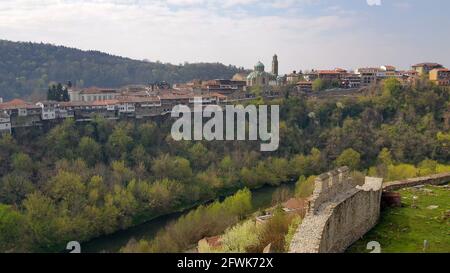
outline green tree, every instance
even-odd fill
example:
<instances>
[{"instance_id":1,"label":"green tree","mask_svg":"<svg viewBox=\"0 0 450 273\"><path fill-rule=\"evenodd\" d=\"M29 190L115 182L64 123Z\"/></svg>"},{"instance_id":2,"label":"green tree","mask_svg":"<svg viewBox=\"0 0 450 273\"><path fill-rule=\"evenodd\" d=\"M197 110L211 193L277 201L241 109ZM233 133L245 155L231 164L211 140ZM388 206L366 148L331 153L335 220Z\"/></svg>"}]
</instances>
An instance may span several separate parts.
<instances>
[{"instance_id":1,"label":"green tree","mask_svg":"<svg viewBox=\"0 0 450 273\"><path fill-rule=\"evenodd\" d=\"M350 169L355 170L359 168L360 163L361 159L361 155L356 151L350 148L343 151L341 155L336 159L335 164L337 166L348 166Z\"/></svg>"},{"instance_id":2,"label":"green tree","mask_svg":"<svg viewBox=\"0 0 450 273\"><path fill-rule=\"evenodd\" d=\"M322 91L326 88L326 84L324 80L320 79L317 79L313 81L312 86L312 90L316 92L318 91Z\"/></svg>"},{"instance_id":3,"label":"green tree","mask_svg":"<svg viewBox=\"0 0 450 273\"><path fill-rule=\"evenodd\" d=\"M22 174L11 173L1 178L0 191L0 198L1 202L9 204L13 204L19 206L21 203L29 193L33 192L35 188L31 181L27 177Z\"/></svg>"},{"instance_id":4,"label":"green tree","mask_svg":"<svg viewBox=\"0 0 450 273\"><path fill-rule=\"evenodd\" d=\"M0 203L0 252L15 251L22 251L25 244L23 236L24 234L24 219L22 215L11 207Z\"/></svg>"},{"instance_id":5,"label":"green tree","mask_svg":"<svg viewBox=\"0 0 450 273\"><path fill-rule=\"evenodd\" d=\"M102 154L101 147L95 140L89 137L82 137L79 144L77 150L79 158L80 156L89 166L93 166L98 162L100 162L102 158Z\"/></svg>"},{"instance_id":6,"label":"green tree","mask_svg":"<svg viewBox=\"0 0 450 273\"><path fill-rule=\"evenodd\" d=\"M49 251L54 250L57 245L58 235L56 226L57 212L56 206L52 200L38 192L27 195L27 199L23 202L25 210L24 214L31 246L33 251Z\"/></svg>"},{"instance_id":7,"label":"green tree","mask_svg":"<svg viewBox=\"0 0 450 273\"><path fill-rule=\"evenodd\" d=\"M160 179L164 178L168 178L173 180L177 180L183 182L189 182L193 175L192 170L190 166L190 162L186 159L181 157L172 157L167 154L165 154L156 159L152 163L152 170L156 177Z\"/></svg>"},{"instance_id":8,"label":"green tree","mask_svg":"<svg viewBox=\"0 0 450 273\"><path fill-rule=\"evenodd\" d=\"M49 185L49 192L51 197L58 202L60 202L64 207L68 209L71 215L75 215L81 211L86 201L86 186L82 181L80 176L76 174L63 171L60 171L54 178L50 180Z\"/></svg>"},{"instance_id":9,"label":"green tree","mask_svg":"<svg viewBox=\"0 0 450 273\"><path fill-rule=\"evenodd\" d=\"M117 126L109 137L107 145L108 149L109 158L112 159L125 159L127 153L131 147L133 140L128 134L126 130L126 129L121 126Z\"/></svg>"},{"instance_id":10,"label":"green tree","mask_svg":"<svg viewBox=\"0 0 450 273\"><path fill-rule=\"evenodd\" d=\"M223 204L224 208L228 211L233 215L235 215L240 218L238 219L243 219L250 212L252 208L252 195L251 191L246 188L242 190L239 190L237 193L230 197L224 200Z\"/></svg>"},{"instance_id":11,"label":"green tree","mask_svg":"<svg viewBox=\"0 0 450 273\"><path fill-rule=\"evenodd\" d=\"M296 183L295 190L295 196L299 198L307 198L311 196L314 190L316 176L311 176L306 179L304 176L301 176Z\"/></svg>"},{"instance_id":12,"label":"green tree","mask_svg":"<svg viewBox=\"0 0 450 273\"><path fill-rule=\"evenodd\" d=\"M232 253L245 253L248 249L253 248L258 244L259 240L259 235L261 227L252 220L246 221L231 228L229 228L221 238L222 246L220 250L221 252ZM208 252L207 250L204 252Z\"/></svg>"},{"instance_id":13,"label":"green tree","mask_svg":"<svg viewBox=\"0 0 450 273\"><path fill-rule=\"evenodd\" d=\"M76 128L75 123L73 119L65 119L63 123L53 128L47 135L47 146L49 150L52 155L58 158L64 157L65 158L72 159L74 156L74 148L78 146L79 140L79 133Z\"/></svg>"}]
</instances>

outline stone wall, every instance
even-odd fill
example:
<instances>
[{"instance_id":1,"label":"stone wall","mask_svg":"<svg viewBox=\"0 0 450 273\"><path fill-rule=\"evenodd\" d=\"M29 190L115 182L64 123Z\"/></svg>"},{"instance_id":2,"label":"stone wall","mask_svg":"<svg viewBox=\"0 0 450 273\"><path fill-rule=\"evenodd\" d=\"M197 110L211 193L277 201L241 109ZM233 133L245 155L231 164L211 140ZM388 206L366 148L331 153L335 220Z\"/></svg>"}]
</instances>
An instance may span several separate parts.
<instances>
[{"instance_id":1,"label":"stone wall","mask_svg":"<svg viewBox=\"0 0 450 273\"><path fill-rule=\"evenodd\" d=\"M344 167L321 175L316 180L313 194L310 198L310 206L306 216L295 234L290 247L290 252L295 253L331 253L342 252L349 246L364 235L368 231L377 223L380 212L380 204L382 188L382 179L366 177L364 186L354 186L349 175L349 169Z\"/></svg>"},{"instance_id":2,"label":"stone wall","mask_svg":"<svg viewBox=\"0 0 450 273\"><path fill-rule=\"evenodd\" d=\"M398 181L388 182L383 185L383 190L386 191L394 191L403 188L412 187L420 185L437 185L444 184L450 182L450 173L441 173L443 174L439 174L422 177L415 178L402 180Z\"/></svg>"}]
</instances>

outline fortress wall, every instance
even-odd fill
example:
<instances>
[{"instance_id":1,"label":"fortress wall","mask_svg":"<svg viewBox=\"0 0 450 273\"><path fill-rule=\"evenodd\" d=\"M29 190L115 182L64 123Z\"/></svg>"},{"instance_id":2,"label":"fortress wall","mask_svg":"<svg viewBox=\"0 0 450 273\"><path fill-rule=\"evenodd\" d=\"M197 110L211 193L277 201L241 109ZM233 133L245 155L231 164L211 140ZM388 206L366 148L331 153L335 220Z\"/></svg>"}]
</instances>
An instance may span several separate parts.
<instances>
[{"instance_id":1,"label":"fortress wall","mask_svg":"<svg viewBox=\"0 0 450 273\"><path fill-rule=\"evenodd\" d=\"M316 179L313 193L310 199L310 206L306 215L292 240L289 252L294 253L333 253L342 252L377 224L380 214L380 207L382 191L393 191L398 189L420 185L438 185L450 182L450 173L446 173L398 181L389 182L384 184L381 178L366 177L364 186L353 186L347 166L321 175Z\"/></svg>"},{"instance_id":2,"label":"fortress wall","mask_svg":"<svg viewBox=\"0 0 450 273\"><path fill-rule=\"evenodd\" d=\"M354 187L349 176L349 171L346 166L337 170L321 175L316 179L314 192L311 197L309 210L305 218L295 234L290 247L290 252L297 253L314 253L343 252L347 247L360 238L377 223L380 212L380 206L382 183L382 178L374 178L366 177L365 185Z\"/></svg>"},{"instance_id":3,"label":"fortress wall","mask_svg":"<svg viewBox=\"0 0 450 273\"><path fill-rule=\"evenodd\" d=\"M450 182L450 173L441 173L443 174L439 174L422 177L415 178L396 181L384 183L383 188L384 191L393 191L404 188L417 186L420 185L437 185L444 184Z\"/></svg>"},{"instance_id":4,"label":"fortress wall","mask_svg":"<svg viewBox=\"0 0 450 273\"><path fill-rule=\"evenodd\" d=\"M338 253L343 252L352 244L359 239L373 227L378 221L380 214L381 186L383 180L368 177L364 186L360 188L354 193L348 196L338 203L333 204L332 208L332 212L328 218L323 230L319 250L320 253Z\"/></svg>"}]
</instances>

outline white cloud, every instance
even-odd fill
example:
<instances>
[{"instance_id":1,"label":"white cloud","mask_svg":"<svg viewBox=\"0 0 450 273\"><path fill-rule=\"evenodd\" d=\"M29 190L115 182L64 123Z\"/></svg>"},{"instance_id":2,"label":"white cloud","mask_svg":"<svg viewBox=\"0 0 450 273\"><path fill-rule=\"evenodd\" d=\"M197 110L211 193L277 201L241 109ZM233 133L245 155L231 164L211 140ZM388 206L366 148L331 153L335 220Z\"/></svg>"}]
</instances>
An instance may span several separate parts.
<instances>
[{"instance_id":1,"label":"white cloud","mask_svg":"<svg viewBox=\"0 0 450 273\"><path fill-rule=\"evenodd\" d=\"M378 54L367 55L366 52L377 52L379 43L373 42L374 38L358 28L358 17L349 11L340 13L338 6L314 16L308 16L301 12L289 12L290 10L315 4L321 0L168 0L46 0L38 2L30 0L1 0L0 5L0 38L13 40L47 42L85 49L99 50L114 54L140 59L158 60L174 63L206 61L211 62L217 61L251 68L258 59L269 65L273 54L278 53L282 72L301 69L340 66L353 66L364 60L365 65L378 60ZM259 13L254 10L267 8L281 11L270 13Z\"/></svg>"}]
</instances>

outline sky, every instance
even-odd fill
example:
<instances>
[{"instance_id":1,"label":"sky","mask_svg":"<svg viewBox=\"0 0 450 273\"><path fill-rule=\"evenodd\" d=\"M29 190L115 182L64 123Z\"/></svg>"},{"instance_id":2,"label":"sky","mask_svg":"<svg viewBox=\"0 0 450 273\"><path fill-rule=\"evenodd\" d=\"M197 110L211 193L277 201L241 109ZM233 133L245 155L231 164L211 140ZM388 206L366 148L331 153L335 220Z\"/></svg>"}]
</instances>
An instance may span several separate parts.
<instances>
[{"instance_id":1,"label":"sky","mask_svg":"<svg viewBox=\"0 0 450 273\"><path fill-rule=\"evenodd\" d=\"M272 56L277 53L281 74L295 70L341 68L351 69L370 66L392 65L405 70L415 63L428 61L450 66L449 46L450 42L450 1L446 0L39 0L0 0L0 39L49 43L89 50L98 50L112 54L136 59L178 64L186 62L219 62L252 69L257 60L266 64L266 70L270 70Z\"/></svg>"}]
</instances>

